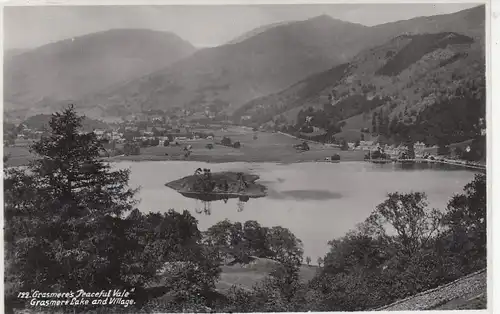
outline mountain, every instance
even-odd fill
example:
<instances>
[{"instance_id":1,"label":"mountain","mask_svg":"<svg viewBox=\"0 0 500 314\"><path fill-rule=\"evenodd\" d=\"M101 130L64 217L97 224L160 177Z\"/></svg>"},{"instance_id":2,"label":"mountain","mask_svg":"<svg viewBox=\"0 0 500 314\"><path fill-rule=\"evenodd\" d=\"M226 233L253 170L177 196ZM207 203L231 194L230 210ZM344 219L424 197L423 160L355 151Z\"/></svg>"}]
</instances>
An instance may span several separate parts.
<instances>
[{"instance_id":1,"label":"mountain","mask_svg":"<svg viewBox=\"0 0 500 314\"><path fill-rule=\"evenodd\" d=\"M360 42L353 45L346 44L367 30L366 26L336 20L326 16L320 16L312 19L275 26L241 41L212 48L203 49L169 67L144 77L84 98L79 102L79 106L94 107L101 105L103 115L123 115L127 113L150 109L164 109L168 107L185 107L195 110L203 110L204 106L215 102L223 104L227 112L231 113L249 100L280 90L306 76L346 61L357 53Z\"/></svg>"},{"instance_id":2,"label":"mountain","mask_svg":"<svg viewBox=\"0 0 500 314\"><path fill-rule=\"evenodd\" d=\"M418 18L370 27L337 20L325 15L303 21L282 23L264 26L249 32L222 46L202 49L154 72L135 79L124 80L111 86L102 84L99 91L75 88L81 96L75 106L88 115L98 117L119 117L152 109L186 108L191 112L204 112L208 108L217 108L217 112L227 115L245 116L248 108L252 112L250 101L258 103L260 98L291 88L286 94L293 94L298 85L311 86L315 91L305 91L308 102L311 93L328 97L327 93L317 91L323 85L326 92L333 87L339 76L332 68L349 62L356 56L362 56L369 48L382 45L401 35L412 36L420 34L453 33L471 38L475 47L484 47L485 6L481 6L451 14ZM32 107L49 112L59 108L77 97L56 97L41 99ZM287 107L296 111L288 114L295 117L300 109L299 102L306 100L297 95L296 104L287 103ZM315 79L318 83L304 83L303 79L331 68L330 74L320 75ZM405 67L406 57L397 57L388 68ZM42 93L51 80L41 80L39 75L32 75L42 82L35 88ZM24 94L13 90L8 93L16 95L9 102L17 104ZM366 74L368 79L383 77L383 69L381 73ZM414 63L422 51L418 50L414 56L407 50ZM415 38L415 43L427 41ZM379 61L373 60L366 63L371 64ZM63 99L58 103L53 99ZM312 105L319 103L313 99Z\"/></svg>"},{"instance_id":3,"label":"mountain","mask_svg":"<svg viewBox=\"0 0 500 314\"><path fill-rule=\"evenodd\" d=\"M422 122L423 118L435 122L433 133L442 132L446 120L453 118L454 125L446 125L448 134L458 129L464 134L453 134L453 140L463 140L476 131L474 124L484 115L484 105L479 100L484 101L485 61L484 32L480 32L485 22L477 17L466 32L458 22L458 26L464 33L448 32L413 34L407 32L373 48L367 49L357 55L349 62L311 76L277 93L252 100L235 112L233 119L249 125L262 125L273 126L277 124L293 126L297 129L303 127L307 116L313 117L310 124L329 131L337 138L343 138L354 141L363 137L361 129L377 130L381 122L385 129L373 132L389 136L394 135L389 132L389 121L395 120L394 125L399 122L414 125ZM440 26L433 21L434 29L449 29L453 24L449 16L445 16L445 26ZM455 14L454 17L477 16L478 8ZM442 119L441 126L437 126L438 118ZM374 124L374 113L378 116ZM435 142L438 138L428 139Z\"/></svg>"},{"instance_id":4,"label":"mountain","mask_svg":"<svg viewBox=\"0 0 500 314\"><path fill-rule=\"evenodd\" d=\"M9 60L14 57L28 51L30 49L7 49L5 50L4 51L4 60Z\"/></svg>"},{"instance_id":5,"label":"mountain","mask_svg":"<svg viewBox=\"0 0 500 314\"><path fill-rule=\"evenodd\" d=\"M95 92L121 82L140 77L171 64L193 53L195 49L191 44L171 33L137 29L116 29L68 39L49 44L15 55L9 54L4 57L4 100L15 105L12 109L27 109L65 100L76 100L86 94Z\"/></svg>"},{"instance_id":6,"label":"mountain","mask_svg":"<svg viewBox=\"0 0 500 314\"><path fill-rule=\"evenodd\" d=\"M278 22L261 26L248 32L244 33L244 34L239 36L228 42L226 43L229 44L233 44L241 42L249 38L264 32L265 31L280 25L285 25L293 22L288 21L284 21L282 22Z\"/></svg>"}]
</instances>

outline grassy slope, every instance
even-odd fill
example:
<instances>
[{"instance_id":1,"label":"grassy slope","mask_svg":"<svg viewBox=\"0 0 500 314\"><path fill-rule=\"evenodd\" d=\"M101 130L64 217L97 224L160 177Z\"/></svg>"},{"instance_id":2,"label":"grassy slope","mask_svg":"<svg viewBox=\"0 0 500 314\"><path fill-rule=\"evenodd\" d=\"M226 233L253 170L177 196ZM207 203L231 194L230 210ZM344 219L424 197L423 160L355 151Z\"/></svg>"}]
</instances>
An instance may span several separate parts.
<instances>
[{"instance_id":1,"label":"grassy slope","mask_svg":"<svg viewBox=\"0 0 500 314\"><path fill-rule=\"evenodd\" d=\"M258 132L258 140L253 139L254 132L240 128L233 128L226 132L215 131L215 140L207 140L185 141L179 146L162 147L164 146L141 148L141 155L135 156L120 156L110 158L109 161L141 161L150 160L154 161L175 160L184 160L210 162L280 162L287 163L322 160L335 154L339 154L342 161L358 161L363 160L364 154L360 151L341 151L337 148L325 146L320 144L310 143L310 151L298 152L292 146L301 143L302 140L276 133ZM26 148L6 147L3 154L11 153L11 158L7 161L6 166L16 166L24 164L32 157ZM240 141L242 146L238 149L226 147L221 145L214 145L214 149L206 149L206 144L220 141L223 136L228 136L234 141ZM192 145L192 152L188 159L184 158L184 147L188 145Z\"/></svg>"},{"instance_id":2,"label":"grassy slope","mask_svg":"<svg viewBox=\"0 0 500 314\"><path fill-rule=\"evenodd\" d=\"M222 292L228 290L232 285L236 285L244 289L250 290L253 286L265 278L272 270L273 266L276 262L265 258L257 258L253 264L245 265L223 266L221 276L219 281L217 284L217 288ZM300 280L303 282L307 282L313 278L317 270L317 266L302 265L300 269Z\"/></svg>"}]
</instances>

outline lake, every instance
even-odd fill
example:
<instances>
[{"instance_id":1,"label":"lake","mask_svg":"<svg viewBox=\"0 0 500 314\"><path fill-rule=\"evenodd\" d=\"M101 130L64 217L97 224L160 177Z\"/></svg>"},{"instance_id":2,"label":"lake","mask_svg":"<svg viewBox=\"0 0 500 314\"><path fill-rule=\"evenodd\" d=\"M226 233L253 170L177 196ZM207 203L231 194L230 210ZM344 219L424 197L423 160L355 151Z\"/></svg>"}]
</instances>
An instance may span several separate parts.
<instances>
[{"instance_id":1,"label":"lake","mask_svg":"<svg viewBox=\"0 0 500 314\"><path fill-rule=\"evenodd\" d=\"M304 243L304 257L310 256L314 264L318 257L323 257L328 250L328 241L342 236L357 224L365 220L378 204L384 201L388 192L427 192L429 205L442 210L454 194L461 193L464 185L473 179L475 172L467 169L440 165L411 165L405 167L395 164L373 164L365 162L319 163L312 162L288 164L264 163L233 163L213 164L185 161L124 162L116 163L117 168L131 168L130 187L142 186L138 196L140 200L138 207L142 212L157 211L163 212L169 209L181 210L188 209L198 220L201 231L226 218L234 222L239 221L256 220L263 226L270 227L278 225L289 229ZM239 205L238 199L229 199L227 203L216 201L210 204L211 210L209 215L203 212L204 204L200 201L188 198L165 186L165 183L190 175L199 167L210 168L212 172L221 171L241 171L259 175L260 179L255 182L268 186L268 197L253 199Z\"/></svg>"}]
</instances>

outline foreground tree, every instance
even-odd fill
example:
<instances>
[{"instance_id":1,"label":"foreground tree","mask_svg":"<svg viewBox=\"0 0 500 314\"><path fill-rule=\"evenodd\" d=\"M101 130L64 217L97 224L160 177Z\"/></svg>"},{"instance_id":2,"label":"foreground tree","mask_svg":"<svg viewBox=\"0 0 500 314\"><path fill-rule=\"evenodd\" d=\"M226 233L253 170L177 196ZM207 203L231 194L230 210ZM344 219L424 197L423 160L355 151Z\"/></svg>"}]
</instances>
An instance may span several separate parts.
<instances>
[{"instance_id":1,"label":"foreground tree","mask_svg":"<svg viewBox=\"0 0 500 314\"><path fill-rule=\"evenodd\" d=\"M447 229L441 238L449 254L460 255L460 261L461 273L465 273L486 267L487 231L487 219L486 214L487 210L486 175L482 174L475 175L474 180L465 186L463 194L455 195L448 204L443 221L444 225Z\"/></svg>"},{"instance_id":2,"label":"foreground tree","mask_svg":"<svg viewBox=\"0 0 500 314\"><path fill-rule=\"evenodd\" d=\"M137 190L128 187L129 170L113 170L109 164L102 161L99 157L102 144L93 133L79 133L82 119L71 106L62 112L54 114L49 122L50 134L32 145L31 150L37 158L25 169L6 169L4 182L6 258L9 266L10 286L20 287L18 291L37 290L47 292L65 292L73 290L99 291L103 289L123 289L144 287L157 277L158 271L169 261L198 261L198 273L205 273L212 281L218 276L218 268L206 262L209 257L199 249L200 235L196 228L196 221L186 212L182 215L173 213L157 216L144 217L138 210L132 211L136 203L134 196ZM210 284L202 284L205 290L210 288ZM191 276L193 283L198 281Z\"/></svg>"},{"instance_id":3,"label":"foreground tree","mask_svg":"<svg viewBox=\"0 0 500 314\"><path fill-rule=\"evenodd\" d=\"M401 247L402 251L409 256L421 248L427 245L434 235L435 237L442 222L442 215L437 209L433 209L428 207L426 194L418 192L404 194L396 193L388 193L388 199L377 206L375 211L369 217L365 222L364 227L375 234L382 236L386 239L394 239ZM396 235L394 238L392 234Z\"/></svg>"}]
</instances>

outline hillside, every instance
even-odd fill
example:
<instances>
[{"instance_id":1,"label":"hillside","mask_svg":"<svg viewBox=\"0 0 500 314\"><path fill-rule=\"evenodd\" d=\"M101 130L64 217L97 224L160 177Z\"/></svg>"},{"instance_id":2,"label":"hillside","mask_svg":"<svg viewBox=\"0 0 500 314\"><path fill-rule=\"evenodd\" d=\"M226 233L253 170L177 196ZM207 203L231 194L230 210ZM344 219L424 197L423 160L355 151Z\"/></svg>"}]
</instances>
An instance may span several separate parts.
<instances>
[{"instance_id":1,"label":"hillside","mask_svg":"<svg viewBox=\"0 0 500 314\"><path fill-rule=\"evenodd\" d=\"M134 112L150 108L163 109L167 107L182 106L195 110L203 110L204 106L218 101L227 112L233 112L246 102L254 98L275 92L288 86L306 76L346 61L358 52L358 46L364 44L347 45L351 38L357 37L366 30L365 26L336 20L326 16L320 16L309 20L289 23L273 27L236 43L201 50L169 67L137 80L87 96L79 103L89 107L105 103L105 114L118 115L128 112Z\"/></svg>"},{"instance_id":2,"label":"hillside","mask_svg":"<svg viewBox=\"0 0 500 314\"><path fill-rule=\"evenodd\" d=\"M455 32L466 35L479 44L484 36L484 6L452 14L419 18L369 27L337 20L324 15L309 20L261 27L236 39L229 44L211 48L203 49L171 66L137 80L87 96L80 102L82 106L90 106L103 105L98 114L103 115L121 115L146 109L165 109L169 107L185 107L193 111L202 111L214 103L220 104L219 110L229 114L236 112L242 106L251 100L277 92L313 74L349 61L354 56L368 48L380 45L402 34L449 32Z\"/></svg>"},{"instance_id":3,"label":"hillside","mask_svg":"<svg viewBox=\"0 0 500 314\"><path fill-rule=\"evenodd\" d=\"M262 26L245 33L242 35L238 36L235 38L226 43L227 44L233 44L241 42L247 39L264 32L265 31L280 25L284 25L290 23L289 21L283 21L285 22L280 22L264 25Z\"/></svg>"},{"instance_id":4,"label":"hillside","mask_svg":"<svg viewBox=\"0 0 500 314\"><path fill-rule=\"evenodd\" d=\"M114 31L84 36L86 42L95 37L117 37L106 44L93 45L102 48L94 49L69 41L53 44L14 57L15 62L9 62L10 71L6 71L6 102L32 109L27 115L53 112L76 98L76 107L88 116L109 119L151 109L186 108L191 112L204 112L209 108L214 113L233 115L237 118L248 115L255 115L256 107L265 109L273 102L273 115L282 114L286 120L294 120L301 109L309 107L322 108L331 96L331 90L337 86L343 97L350 80L361 80L365 90L358 94L356 86L348 95L374 96L366 88L380 88L376 94L383 98L388 95L413 98L422 96L421 89L401 87L409 84L420 85L406 76L414 71L420 80L424 72L432 72L440 79L440 72L422 66L422 57L441 52L441 72L460 64L484 60L484 44L485 8L481 6L452 14L418 18L370 27L337 20L325 15L303 21L280 23L265 25L242 35L222 46L201 49L186 57L194 48L188 44L188 52L177 58L164 58L168 53L154 53L163 49L136 49L150 45L149 39L160 35L156 32L144 31L126 31L122 37L112 35ZM432 38L433 34L451 34L457 34L458 38L467 40L448 49L452 39ZM377 59L370 57L372 47L378 47L387 54L377 54ZM396 57L388 56L401 49L409 42L413 42ZM117 50L116 45L121 40L131 43ZM182 41L174 35L160 33L176 42ZM350 71L342 74L337 69L349 66ZM47 71L45 66L57 65L56 70ZM387 58L392 59L383 69L382 64ZM153 46L158 45L159 40L151 40ZM259 108L259 123L263 119ZM141 32L157 35L143 36ZM123 40L127 35L134 39ZM112 52L114 57L104 57ZM68 49L73 46L86 48ZM59 48L70 53L59 52ZM341 82L339 76L346 75ZM131 32L140 32L133 36Z\"/></svg>"},{"instance_id":5,"label":"hillside","mask_svg":"<svg viewBox=\"0 0 500 314\"><path fill-rule=\"evenodd\" d=\"M396 302L375 310L378 311L407 311L430 310L478 310L487 308L486 300L487 288L487 275L486 268L444 285L418 294Z\"/></svg>"},{"instance_id":6,"label":"hillside","mask_svg":"<svg viewBox=\"0 0 500 314\"><path fill-rule=\"evenodd\" d=\"M9 60L14 57L23 53L27 51L29 51L29 49L8 49L4 50L4 58L5 60Z\"/></svg>"},{"instance_id":7,"label":"hillside","mask_svg":"<svg viewBox=\"0 0 500 314\"><path fill-rule=\"evenodd\" d=\"M49 127L49 122L52 116L53 115L42 114L31 116L29 118L21 122L24 125L28 128L34 130L43 130ZM108 127L108 125L101 121L85 117L82 122L82 130L89 132L95 129L104 129Z\"/></svg>"},{"instance_id":8,"label":"hillside","mask_svg":"<svg viewBox=\"0 0 500 314\"><path fill-rule=\"evenodd\" d=\"M49 44L18 54L9 53L5 56L4 75L4 96L7 103L17 104L12 108L8 107L4 109L32 109L36 113L54 111L49 107L59 101L70 101L78 99L89 93L93 93L123 81L137 78L169 65L174 62L193 53L195 49L191 44L171 33L134 29L117 29L82 36Z\"/></svg>"},{"instance_id":9,"label":"hillside","mask_svg":"<svg viewBox=\"0 0 500 314\"><path fill-rule=\"evenodd\" d=\"M389 121L404 122L408 124L419 122L417 118L421 113L428 116L432 105L439 103L445 109L441 110L440 117L455 105L466 112L472 104L455 104L465 91L481 89L484 84L485 63L484 50L484 33L480 36L480 31L485 23L477 18L468 20L469 29L463 33L447 32L420 34L402 34L382 44L359 53L350 62L311 76L277 93L248 102L233 116L233 120L253 125L302 125L304 121L297 121L299 116L304 117L303 112L309 108L309 115L317 117L311 122L314 126L326 128L333 123L344 121L341 132L336 131L335 138L345 138L352 141L362 138L361 129L367 128L373 132L373 113L382 114L388 129ZM450 15L432 18L436 30L453 27L452 19L470 15L476 17L480 7ZM464 115L456 118L457 127L464 128L459 123L475 124L478 120L467 119ZM478 115L484 114L484 109L479 109L470 117L476 119ZM424 19L423 29L432 24L428 19ZM417 19L406 21L412 25L416 23ZM466 95L476 99L480 94ZM434 23L442 19L442 26ZM392 23L400 27L403 22ZM385 135L390 135L388 130L384 130ZM457 26L458 30L463 30L463 26ZM446 104L449 98L453 104ZM377 99L384 101L373 103Z\"/></svg>"}]
</instances>

